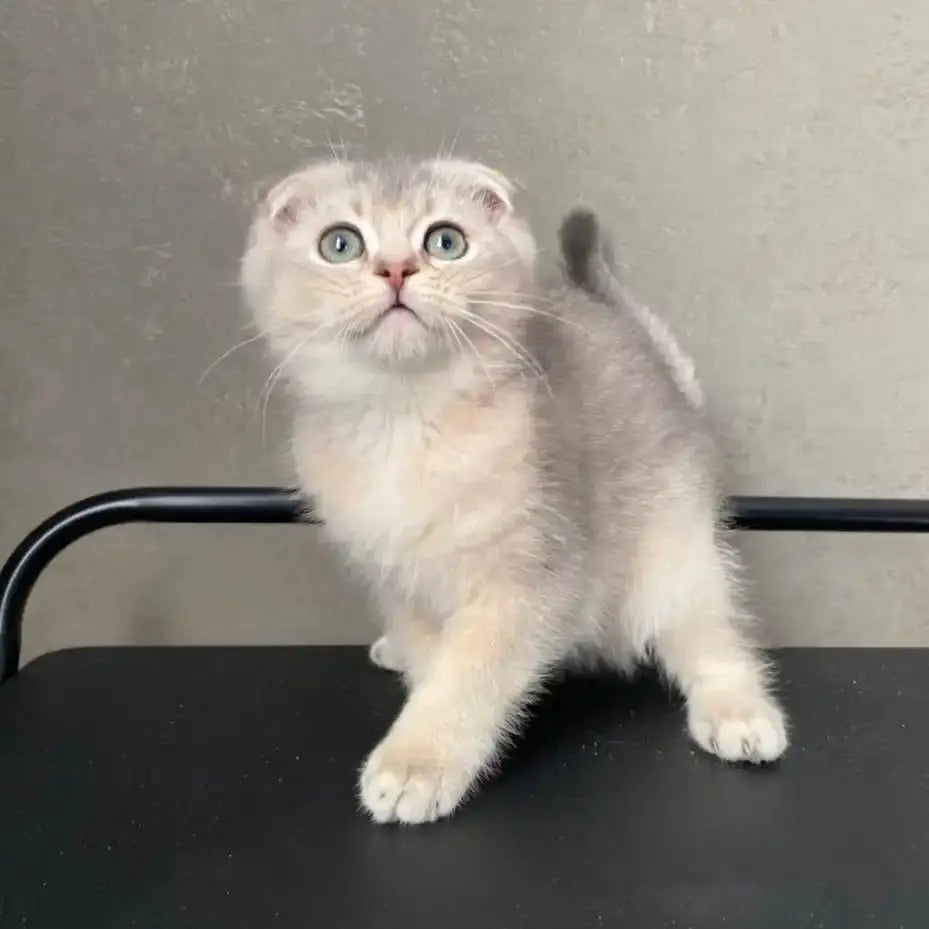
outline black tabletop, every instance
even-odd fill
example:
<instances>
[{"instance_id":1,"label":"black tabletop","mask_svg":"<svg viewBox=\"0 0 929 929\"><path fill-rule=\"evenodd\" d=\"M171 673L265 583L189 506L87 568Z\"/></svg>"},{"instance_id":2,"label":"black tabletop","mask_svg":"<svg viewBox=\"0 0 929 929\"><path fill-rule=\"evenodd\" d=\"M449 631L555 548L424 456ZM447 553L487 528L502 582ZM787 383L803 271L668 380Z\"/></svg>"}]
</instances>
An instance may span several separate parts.
<instances>
[{"instance_id":1,"label":"black tabletop","mask_svg":"<svg viewBox=\"0 0 929 929\"><path fill-rule=\"evenodd\" d=\"M56 653L36 661L0 690L0 926L41 928L299 929L481 929L621 927L923 928L929 925L929 650L798 650L778 653L784 696L794 724L793 747L783 762L770 768L728 767L695 751L685 737L681 710L648 676L631 684L611 679L570 681L554 688L501 773L451 821L424 827L379 827L368 822L355 810L355 773L366 752L384 732L403 698L398 684L353 648L95 649Z\"/></svg>"}]
</instances>

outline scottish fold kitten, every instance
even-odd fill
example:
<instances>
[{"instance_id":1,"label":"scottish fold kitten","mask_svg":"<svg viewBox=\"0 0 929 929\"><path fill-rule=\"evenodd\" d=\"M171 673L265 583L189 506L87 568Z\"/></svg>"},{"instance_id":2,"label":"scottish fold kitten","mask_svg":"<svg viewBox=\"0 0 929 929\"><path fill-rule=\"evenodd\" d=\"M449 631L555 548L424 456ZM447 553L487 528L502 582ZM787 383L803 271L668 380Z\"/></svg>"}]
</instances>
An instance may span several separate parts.
<instances>
[{"instance_id":1,"label":"scottish fold kitten","mask_svg":"<svg viewBox=\"0 0 929 929\"><path fill-rule=\"evenodd\" d=\"M720 530L718 465L692 366L657 317L625 300L603 257L593 215L573 213L562 227L562 249L571 285L545 294L536 283L534 239L513 204L513 187L501 174L477 163L441 160L373 164L334 162L311 165L278 183L257 210L241 272L248 302L296 398L292 451L301 485L312 496L329 536L369 579L383 616L384 633L370 649L373 662L402 674L409 689L406 705L360 771L359 802L377 822L423 823L452 813L494 763L532 697L555 668L573 662L605 664L626 672L645 659L656 661L686 697L688 729L696 744L728 761L771 761L787 744L784 716L770 693L764 661L751 642L736 583L737 563Z\"/></svg>"}]
</instances>

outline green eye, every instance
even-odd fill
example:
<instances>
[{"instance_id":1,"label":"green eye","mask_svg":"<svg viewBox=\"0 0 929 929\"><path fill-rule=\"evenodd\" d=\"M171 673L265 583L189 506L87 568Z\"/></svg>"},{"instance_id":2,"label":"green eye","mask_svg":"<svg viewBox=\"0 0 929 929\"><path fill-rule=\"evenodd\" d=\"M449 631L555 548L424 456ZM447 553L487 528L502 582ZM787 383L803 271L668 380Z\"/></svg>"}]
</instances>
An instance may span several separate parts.
<instances>
[{"instance_id":1,"label":"green eye","mask_svg":"<svg viewBox=\"0 0 929 929\"><path fill-rule=\"evenodd\" d=\"M457 226L447 223L435 224L427 231L424 241L424 249L428 255L441 260L452 261L457 260L464 256L468 248L468 243L464 233Z\"/></svg>"},{"instance_id":2,"label":"green eye","mask_svg":"<svg viewBox=\"0 0 929 929\"><path fill-rule=\"evenodd\" d=\"M346 225L329 227L320 238L318 247L320 256L326 261L333 264L344 263L354 260L362 256L365 250L364 241L359 231L353 227Z\"/></svg>"}]
</instances>

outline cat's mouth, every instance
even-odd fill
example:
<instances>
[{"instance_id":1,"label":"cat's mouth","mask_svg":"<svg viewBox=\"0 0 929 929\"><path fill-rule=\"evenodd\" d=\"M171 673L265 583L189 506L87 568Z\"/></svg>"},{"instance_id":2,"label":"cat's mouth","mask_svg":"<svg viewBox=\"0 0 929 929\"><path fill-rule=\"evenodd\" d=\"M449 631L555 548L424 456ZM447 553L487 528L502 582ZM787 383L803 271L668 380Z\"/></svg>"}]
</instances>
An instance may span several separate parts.
<instances>
[{"instance_id":1,"label":"cat's mouth","mask_svg":"<svg viewBox=\"0 0 929 929\"><path fill-rule=\"evenodd\" d=\"M397 316L409 316L421 323L422 321L416 312L407 305L401 301L398 300L383 310L375 321L375 326L379 324L387 318Z\"/></svg>"},{"instance_id":2,"label":"cat's mouth","mask_svg":"<svg viewBox=\"0 0 929 929\"><path fill-rule=\"evenodd\" d=\"M411 322L419 323L422 328L428 329L420 315L407 304L400 300L395 300L395 302L385 307L365 326L353 334L352 339L365 339L372 336L384 326L389 325L391 329L403 329L407 319Z\"/></svg>"}]
</instances>

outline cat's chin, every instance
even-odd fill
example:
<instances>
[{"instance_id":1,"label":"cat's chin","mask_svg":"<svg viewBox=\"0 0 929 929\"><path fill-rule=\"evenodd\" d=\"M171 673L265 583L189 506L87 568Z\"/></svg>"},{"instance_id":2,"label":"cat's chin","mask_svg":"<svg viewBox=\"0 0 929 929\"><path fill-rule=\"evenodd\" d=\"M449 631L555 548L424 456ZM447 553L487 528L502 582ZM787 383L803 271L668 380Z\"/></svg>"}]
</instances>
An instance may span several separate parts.
<instances>
[{"instance_id":1,"label":"cat's chin","mask_svg":"<svg viewBox=\"0 0 929 929\"><path fill-rule=\"evenodd\" d=\"M441 347L439 342L413 310L406 307L391 307L379 316L376 322L362 339L362 348L380 363L397 364L424 361L437 352Z\"/></svg>"},{"instance_id":2,"label":"cat's chin","mask_svg":"<svg viewBox=\"0 0 929 929\"><path fill-rule=\"evenodd\" d=\"M383 310L369 328L369 332L373 333L375 330L385 327L404 327L413 326L425 328L422 318L411 307L401 303L396 303Z\"/></svg>"}]
</instances>

